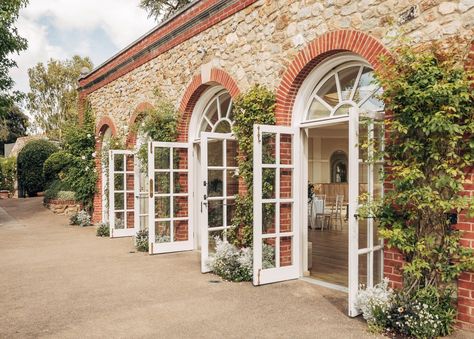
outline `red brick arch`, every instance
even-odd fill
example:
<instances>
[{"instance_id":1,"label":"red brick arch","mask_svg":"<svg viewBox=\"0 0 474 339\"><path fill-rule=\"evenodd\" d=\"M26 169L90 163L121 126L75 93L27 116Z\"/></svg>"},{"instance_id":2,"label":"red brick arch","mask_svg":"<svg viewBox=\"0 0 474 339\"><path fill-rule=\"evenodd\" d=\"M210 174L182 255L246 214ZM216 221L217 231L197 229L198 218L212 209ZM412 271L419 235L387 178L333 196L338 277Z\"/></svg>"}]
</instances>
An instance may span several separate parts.
<instances>
[{"instance_id":1,"label":"red brick arch","mask_svg":"<svg viewBox=\"0 0 474 339\"><path fill-rule=\"evenodd\" d=\"M213 68L210 73L210 80L204 84L203 82L201 74L195 75L188 86L183 96L179 109L181 116L178 126L178 141L187 141L188 137L189 124L190 122L192 113L196 104L203 92L215 83L220 85L227 89L233 99L241 93L236 83L230 75L225 71L221 69Z\"/></svg>"},{"instance_id":2,"label":"red brick arch","mask_svg":"<svg viewBox=\"0 0 474 339\"><path fill-rule=\"evenodd\" d=\"M103 116L96 125L96 135L97 137L100 133L104 133L108 127L109 128L112 130L112 135L116 135L116 128L114 123L112 119L108 116Z\"/></svg>"},{"instance_id":3,"label":"red brick arch","mask_svg":"<svg viewBox=\"0 0 474 339\"><path fill-rule=\"evenodd\" d=\"M153 105L148 102L141 102L135 109L130 119L128 124L129 128L126 143L127 148L130 148L134 146L136 142L136 134L133 128L134 125L141 120L146 112L152 109L153 109Z\"/></svg>"},{"instance_id":4,"label":"red brick arch","mask_svg":"<svg viewBox=\"0 0 474 339\"><path fill-rule=\"evenodd\" d=\"M277 123L283 125L287 125L291 124L291 116L294 103L297 94L300 87L310 72L322 61L330 56L341 52L348 51L358 54L364 58L376 69L380 66L378 59L379 56L384 55L390 56L388 49L379 41L373 37L363 32L352 30L340 30L329 32L317 38L311 42L302 50L297 55L287 68L277 89L277 104L276 113Z\"/></svg>"}]
</instances>

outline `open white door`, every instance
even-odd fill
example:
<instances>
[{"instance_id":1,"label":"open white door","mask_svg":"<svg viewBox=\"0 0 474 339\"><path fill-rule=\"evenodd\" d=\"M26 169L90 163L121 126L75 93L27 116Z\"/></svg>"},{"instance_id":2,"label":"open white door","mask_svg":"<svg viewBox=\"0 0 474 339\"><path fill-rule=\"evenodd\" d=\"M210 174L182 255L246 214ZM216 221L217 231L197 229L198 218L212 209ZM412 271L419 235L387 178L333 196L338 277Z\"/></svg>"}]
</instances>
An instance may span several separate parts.
<instances>
[{"instance_id":1,"label":"open white door","mask_svg":"<svg viewBox=\"0 0 474 339\"><path fill-rule=\"evenodd\" d=\"M253 142L254 149L253 160L254 175L253 196L254 227L253 260L253 284L258 285L299 278L300 256L300 239L297 218L297 197L302 193L296 184L295 158L298 154L296 135L294 128L280 126L254 125Z\"/></svg>"},{"instance_id":2,"label":"open white door","mask_svg":"<svg viewBox=\"0 0 474 339\"><path fill-rule=\"evenodd\" d=\"M353 317L361 313L359 309L355 306L358 289L360 284L371 287L381 281L383 272L383 240L378 237L377 222L372 218L363 218L358 216L358 209L362 201L372 201L383 196L383 159L379 158L383 147L383 113L375 112L368 113L361 111L357 108L351 108L349 115L349 211L348 219L349 225L349 287L348 314Z\"/></svg>"},{"instance_id":3,"label":"open white door","mask_svg":"<svg viewBox=\"0 0 474 339\"><path fill-rule=\"evenodd\" d=\"M152 254L191 250L193 249L193 232L191 215L192 211L189 191L190 175L189 166L191 158L190 148L187 143L149 142L148 162L149 192L149 253Z\"/></svg>"},{"instance_id":4,"label":"open white door","mask_svg":"<svg viewBox=\"0 0 474 339\"><path fill-rule=\"evenodd\" d=\"M135 190L135 226L137 230L144 230L148 228L148 224L149 218L148 214L149 202L148 203L149 195L149 190L148 169L144 169L142 163L137 155L135 158L135 182L134 186Z\"/></svg>"},{"instance_id":5,"label":"open white door","mask_svg":"<svg viewBox=\"0 0 474 339\"><path fill-rule=\"evenodd\" d=\"M237 142L231 134L213 133L202 132L201 135L201 189L200 196L201 206L200 210L201 214L200 224L201 248L201 271L204 273L209 271L207 264L208 258L215 250L215 239L219 238L223 240L227 239L227 231L231 226L235 208L235 199L238 192L239 182L237 174Z\"/></svg>"},{"instance_id":6,"label":"open white door","mask_svg":"<svg viewBox=\"0 0 474 339\"><path fill-rule=\"evenodd\" d=\"M135 227L135 212L134 207L135 203L134 192L134 180L135 172L134 155L132 151L124 150L111 150L109 153L109 215L110 237L125 237L135 235L137 230Z\"/></svg>"}]
</instances>

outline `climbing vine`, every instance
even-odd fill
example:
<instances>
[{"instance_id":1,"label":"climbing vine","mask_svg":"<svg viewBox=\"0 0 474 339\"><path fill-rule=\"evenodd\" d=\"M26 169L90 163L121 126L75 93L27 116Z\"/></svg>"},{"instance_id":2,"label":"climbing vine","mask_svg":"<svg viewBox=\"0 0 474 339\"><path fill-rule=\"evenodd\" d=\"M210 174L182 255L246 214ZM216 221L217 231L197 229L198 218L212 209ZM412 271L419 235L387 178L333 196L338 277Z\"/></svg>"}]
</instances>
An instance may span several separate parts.
<instances>
[{"instance_id":1,"label":"climbing vine","mask_svg":"<svg viewBox=\"0 0 474 339\"><path fill-rule=\"evenodd\" d=\"M451 300L453 293L452 283L464 271L474 269L473 251L461 245L462 232L453 226L459 213L472 212L474 199L461 194L467 173L473 167L474 141L472 137L474 129L474 97L473 82L474 74L463 67L463 55L458 46L454 40L448 48L432 43L422 50L404 45L394 52L394 60L383 59L381 68L375 76L384 90L382 97L386 104L386 111L393 115L386 123L386 134L385 157L387 166L390 170L386 178L393 184L393 189L388 191L382 200L369 202L365 212L379 220L380 235L385 239L388 246L397 249L402 255L405 262L402 268L403 288L397 292L393 302L398 307L400 319L422 319L416 308L417 303L428 304L432 313L443 322L442 326L429 328L431 337L443 336L451 332L455 319L455 308ZM385 313L378 320L379 327L410 336L417 336L410 324L401 320L394 324Z\"/></svg>"},{"instance_id":2,"label":"climbing vine","mask_svg":"<svg viewBox=\"0 0 474 339\"><path fill-rule=\"evenodd\" d=\"M253 184L253 124L262 124L271 125L275 124L275 107L276 101L275 96L271 91L264 87L259 85L255 85L245 93L238 96L233 105L234 121L233 131L237 139L239 147L239 155L238 159L239 175L242 179L247 189L246 194L239 194L236 199L236 208L234 216L232 220L232 227L228 233L228 237L229 241L239 246L248 247L252 246L253 242L253 198L252 194ZM272 190L273 188L266 185L263 191ZM269 177L267 181L264 177L264 182L273 182Z\"/></svg>"}]
</instances>

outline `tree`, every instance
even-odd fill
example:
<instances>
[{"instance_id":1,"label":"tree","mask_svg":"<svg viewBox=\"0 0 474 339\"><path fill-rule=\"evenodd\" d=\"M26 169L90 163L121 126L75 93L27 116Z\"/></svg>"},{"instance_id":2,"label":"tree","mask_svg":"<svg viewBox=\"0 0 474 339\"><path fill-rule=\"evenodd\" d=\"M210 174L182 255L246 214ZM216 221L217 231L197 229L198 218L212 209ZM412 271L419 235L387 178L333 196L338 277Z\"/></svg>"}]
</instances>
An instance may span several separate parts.
<instances>
[{"instance_id":1,"label":"tree","mask_svg":"<svg viewBox=\"0 0 474 339\"><path fill-rule=\"evenodd\" d=\"M149 13L149 17L154 17L158 21L165 20L167 19L176 13L181 9L188 4L192 2L192 0L140 0L140 7L144 9Z\"/></svg>"},{"instance_id":2,"label":"tree","mask_svg":"<svg viewBox=\"0 0 474 339\"><path fill-rule=\"evenodd\" d=\"M0 154L3 155L4 149L4 144L9 143L13 143L18 137L25 136L27 131L28 123L28 118L21 110L17 105L12 105L8 111L6 111L6 115L0 123Z\"/></svg>"},{"instance_id":3,"label":"tree","mask_svg":"<svg viewBox=\"0 0 474 339\"><path fill-rule=\"evenodd\" d=\"M39 63L34 67L28 70L30 89L31 90L27 95L27 107L34 118L34 127L40 129L52 139L61 139L65 122L78 115L78 99L77 82L83 68L92 69L93 67L92 61L87 57L83 58L76 55L72 59L63 61L50 59L47 64Z\"/></svg>"},{"instance_id":4,"label":"tree","mask_svg":"<svg viewBox=\"0 0 474 339\"><path fill-rule=\"evenodd\" d=\"M17 65L15 61L11 59L11 53L19 53L27 48L27 40L19 36L17 29L14 25L19 15L19 10L28 4L28 0L2 0L0 3L0 65L0 118L3 119L15 102L19 101L21 97L20 92L11 92L14 82L9 74L9 70Z\"/></svg>"}]
</instances>

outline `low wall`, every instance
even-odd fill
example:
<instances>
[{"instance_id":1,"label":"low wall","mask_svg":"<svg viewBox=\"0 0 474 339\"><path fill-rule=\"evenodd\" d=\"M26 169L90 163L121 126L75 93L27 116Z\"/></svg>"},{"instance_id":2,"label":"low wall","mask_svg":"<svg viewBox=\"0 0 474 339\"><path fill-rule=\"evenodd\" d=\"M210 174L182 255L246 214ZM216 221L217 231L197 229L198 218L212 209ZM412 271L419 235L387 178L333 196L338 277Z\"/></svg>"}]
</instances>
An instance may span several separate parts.
<instances>
[{"instance_id":1,"label":"low wall","mask_svg":"<svg viewBox=\"0 0 474 339\"><path fill-rule=\"evenodd\" d=\"M72 215L78 212L82 209L82 205L76 201L72 200L49 200L48 202L44 204L44 205L54 213L60 215Z\"/></svg>"}]
</instances>

